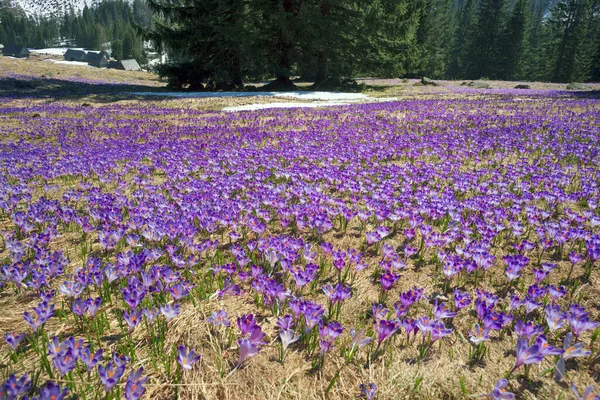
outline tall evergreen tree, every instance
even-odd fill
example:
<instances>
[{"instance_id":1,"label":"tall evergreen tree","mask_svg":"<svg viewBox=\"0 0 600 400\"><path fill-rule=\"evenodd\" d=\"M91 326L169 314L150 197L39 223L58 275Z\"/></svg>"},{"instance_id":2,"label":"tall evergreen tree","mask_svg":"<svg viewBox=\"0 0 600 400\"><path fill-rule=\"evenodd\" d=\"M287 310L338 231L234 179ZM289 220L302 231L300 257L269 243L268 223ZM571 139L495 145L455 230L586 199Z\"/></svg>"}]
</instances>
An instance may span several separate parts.
<instances>
[{"instance_id":1,"label":"tall evergreen tree","mask_svg":"<svg viewBox=\"0 0 600 400\"><path fill-rule=\"evenodd\" d=\"M505 6L505 0L480 0L477 11L477 21L475 33L470 44L468 78L477 78L486 77L491 78L496 76L498 72L497 64L499 60L502 34L504 28L506 7Z\"/></svg>"},{"instance_id":2,"label":"tall evergreen tree","mask_svg":"<svg viewBox=\"0 0 600 400\"><path fill-rule=\"evenodd\" d=\"M552 81L565 82L583 79L590 65L585 53L590 47L586 46L592 5L591 0L560 0L552 9L549 24L549 38L546 55L551 62L551 68L550 75Z\"/></svg>"},{"instance_id":3,"label":"tall evergreen tree","mask_svg":"<svg viewBox=\"0 0 600 400\"><path fill-rule=\"evenodd\" d=\"M500 44L500 68L496 76L501 79L513 80L517 79L523 75L523 70L525 54L527 43L527 36L529 29L529 11L530 7L527 0L516 0L511 14L505 27Z\"/></svg>"},{"instance_id":4,"label":"tall evergreen tree","mask_svg":"<svg viewBox=\"0 0 600 400\"><path fill-rule=\"evenodd\" d=\"M469 48L471 40L476 28L476 19L475 10L476 4L475 0L466 0L456 7L455 28L450 47L449 57L447 71L446 75L451 78L464 78L467 74Z\"/></svg>"},{"instance_id":5,"label":"tall evergreen tree","mask_svg":"<svg viewBox=\"0 0 600 400\"><path fill-rule=\"evenodd\" d=\"M443 77L446 71L447 63L451 43L451 5L449 0L424 0L419 11L419 24L416 33L416 39L419 52L419 58L418 63L415 68L418 75L439 78Z\"/></svg>"}]
</instances>

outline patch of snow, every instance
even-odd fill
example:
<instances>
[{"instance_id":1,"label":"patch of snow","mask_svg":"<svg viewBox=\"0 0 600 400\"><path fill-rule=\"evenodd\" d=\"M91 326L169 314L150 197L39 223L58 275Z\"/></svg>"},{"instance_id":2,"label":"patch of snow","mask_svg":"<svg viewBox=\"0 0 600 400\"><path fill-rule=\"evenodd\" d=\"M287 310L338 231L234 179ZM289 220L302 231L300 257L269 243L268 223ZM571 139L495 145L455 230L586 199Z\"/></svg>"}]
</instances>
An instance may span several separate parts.
<instances>
[{"instance_id":1,"label":"patch of snow","mask_svg":"<svg viewBox=\"0 0 600 400\"><path fill-rule=\"evenodd\" d=\"M85 6L92 7L94 0L12 0L12 5L19 6L30 16L40 16L63 15L67 14L70 8L72 7L76 13L82 11Z\"/></svg>"},{"instance_id":2,"label":"patch of snow","mask_svg":"<svg viewBox=\"0 0 600 400\"><path fill-rule=\"evenodd\" d=\"M91 67L85 62L71 61L61 60L57 60L47 59L49 60L44 60L44 62L51 62L57 64L73 66L80 66Z\"/></svg>"},{"instance_id":3,"label":"patch of snow","mask_svg":"<svg viewBox=\"0 0 600 400\"><path fill-rule=\"evenodd\" d=\"M333 101L356 100L366 100L370 99L367 95L358 93L336 93L328 92L308 91L306 92L300 91L294 92L134 92L130 94L145 96L157 96L183 98L204 98L215 97L219 98L224 97L266 97L293 98L303 100L318 100Z\"/></svg>"},{"instance_id":4,"label":"patch of snow","mask_svg":"<svg viewBox=\"0 0 600 400\"><path fill-rule=\"evenodd\" d=\"M85 50L82 48L73 48L70 47L66 48L57 48L35 49L29 49L30 52L38 54L49 55L64 56L64 55L68 49L79 50Z\"/></svg>"},{"instance_id":5,"label":"patch of snow","mask_svg":"<svg viewBox=\"0 0 600 400\"><path fill-rule=\"evenodd\" d=\"M280 92L275 94L275 97L288 97L295 98L303 100L361 100L370 98L366 95L361 93L350 93L328 92L321 92L317 91L305 92L297 91L299 92Z\"/></svg>"},{"instance_id":6,"label":"patch of snow","mask_svg":"<svg viewBox=\"0 0 600 400\"><path fill-rule=\"evenodd\" d=\"M248 111L252 111L268 109L279 108L313 108L335 106L340 106L352 104L352 102L326 101L321 101L319 102L304 103L294 102L271 103L263 104L255 104L238 106L226 107L222 109L222 111L229 112Z\"/></svg>"}]
</instances>

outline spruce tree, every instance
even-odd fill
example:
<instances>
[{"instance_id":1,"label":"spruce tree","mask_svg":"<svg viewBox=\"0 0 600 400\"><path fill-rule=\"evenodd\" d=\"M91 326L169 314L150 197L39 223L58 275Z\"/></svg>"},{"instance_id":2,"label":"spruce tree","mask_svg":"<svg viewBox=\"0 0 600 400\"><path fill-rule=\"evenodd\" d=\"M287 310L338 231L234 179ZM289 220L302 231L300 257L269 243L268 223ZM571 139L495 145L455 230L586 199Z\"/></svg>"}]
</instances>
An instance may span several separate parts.
<instances>
[{"instance_id":1,"label":"spruce tree","mask_svg":"<svg viewBox=\"0 0 600 400\"><path fill-rule=\"evenodd\" d=\"M418 63L415 67L416 71L419 76L428 76L436 78L442 78L446 71L449 48L451 44L451 24L450 11L451 5L449 0L424 0L419 11L419 24L416 33L416 38L419 54L419 58Z\"/></svg>"},{"instance_id":2,"label":"spruce tree","mask_svg":"<svg viewBox=\"0 0 600 400\"><path fill-rule=\"evenodd\" d=\"M526 47L529 22L529 7L528 0L517 0L504 30L500 44L500 69L496 76L501 79L514 80L522 78Z\"/></svg>"},{"instance_id":3,"label":"spruce tree","mask_svg":"<svg viewBox=\"0 0 600 400\"><path fill-rule=\"evenodd\" d=\"M477 20L475 32L470 45L469 54L468 77L471 78L482 78L480 77L493 78L499 73L497 66L500 58L502 33L504 29L505 17L505 0L480 0L477 11Z\"/></svg>"},{"instance_id":4,"label":"spruce tree","mask_svg":"<svg viewBox=\"0 0 600 400\"><path fill-rule=\"evenodd\" d=\"M459 79L467 76L468 58L471 39L476 28L476 19L475 10L476 4L475 0L465 0L461 5L457 6L455 27L450 48L448 65L446 75L452 79Z\"/></svg>"}]
</instances>

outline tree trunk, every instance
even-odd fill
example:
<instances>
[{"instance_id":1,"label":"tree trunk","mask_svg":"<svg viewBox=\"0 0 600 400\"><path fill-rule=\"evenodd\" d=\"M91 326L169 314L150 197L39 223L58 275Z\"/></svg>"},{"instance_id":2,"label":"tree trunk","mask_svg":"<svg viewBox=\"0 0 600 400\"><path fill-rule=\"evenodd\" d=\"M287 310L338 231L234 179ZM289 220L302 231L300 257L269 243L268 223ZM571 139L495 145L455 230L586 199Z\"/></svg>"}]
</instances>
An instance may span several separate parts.
<instances>
[{"instance_id":1,"label":"tree trunk","mask_svg":"<svg viewBox=\"0 0 600 400\"><path fill-rule=\"evenodd\" d=\"M233 56L231 68L231 72L232 84L239 88L243 86L243 83L241 69L240 50L239 48L235 48Z\"/></svg>"},{"instance_id":2,"label":"tree trunk","mask_svg":"<svg viewBox=\"0 0 600 400\"><path fill-rule=\"evenodd\" d=\"M328 58L325 50L320 50L317 57L317 66L314 84L316 86L324 82L327 76L327 66Z\"/></svg>"}]
</instances>

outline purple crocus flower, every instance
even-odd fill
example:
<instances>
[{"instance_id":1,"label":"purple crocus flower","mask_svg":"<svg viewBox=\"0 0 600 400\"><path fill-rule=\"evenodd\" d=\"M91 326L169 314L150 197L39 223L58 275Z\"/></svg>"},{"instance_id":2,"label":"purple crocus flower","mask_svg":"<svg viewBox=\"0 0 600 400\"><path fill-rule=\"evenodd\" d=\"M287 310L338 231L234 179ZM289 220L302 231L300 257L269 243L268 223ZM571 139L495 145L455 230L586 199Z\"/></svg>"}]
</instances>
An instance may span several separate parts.
<instances>
[{"instance_id":1,"label":"purple crocus flower","mask_svg":"<svg viewBox=\"0 0 600 400\"><path fill-rule=\"evenodd\" d=\"M243 315L237 319L237 325L241 332L243 337L249 336L252 332L256 326L258 326L253 314L245 314Z\"/></svg>"},{"instance_id":2,"label":"purple crocus flower","mask_svg":"<svg viewBox=\"0 0 600 400\"><path fill-rule=\"evenodd\" d=\"M294 321L292 316L288 314L287 313L284 317L280 318L278 318L277 323L276 323L279 328L283 330L288 330L292 329L294 325Z\"/></svg>"},{"instance_id":3,"label":"purple crocus flower","mask_svg":"<svg viewBox=\"0 0 600 400\"><path fill-rule=\"evenodd\" d=\"M512 393L507 391L506 389L509 383L507 379L499 379L496 384L492 391L486 394L477 397L484 397L495 400L508 400L515 399L515 395Z\"/></svg>"},{"instance_id":4,"label":"purple crocus flower","mask_svg":"<svg viewBox=\"0 0 600 400\"><path fill-rule=\"evenodd\" d=\"M342 325L339 322L333 321L325 325L323 324L319 325L320 342L321 352L324 353L328 352L332 347L335 340L343 331Z\"/></svg>"},{"instance_id":5,"label":"purple crocus flower","mask_svg":"<svg viewBox=\"0 0 600 400\"><path fill-rule=\"evenodd\" d=\"M457 311L462 309L469 305L471 302L471 298L468 292L462 292L458 289L454 289L454 302L455 308Z\"/></svg>"},{"instance_id":6,"label":"purple crocus flower","mask_svg":"<svg viewBox=\"0 0 600 400\"><path fill-rule=\"evenodd\" d=\"M256 355L261 349L253 343L247 338L243 338L237 341L240 349L240 353L238 361L236 368L240 367L245 360Z\"/></svg>"},{"instance_id":7,"label":"purple crocus flower","mask_svg":"<svg viewBox=\"0 0 600 400\"><path fill-rule=\"evenodd\" d=\"M161 314L162 313L165 317L168 322L169 321L179 315L180 309L180 305L178 304L167 304L160 307Z\"/></svg>"},{"instance_id":8,"label":"purple crocus flower","mask_svg":"<svg viewBox=\"0 0 600 400\"><path fill-rule=\"evenodd\" d=\"M600 400L600 396L595 394L594 391L594 387L590 385L584 390L583 395L580 396L578 391L574 383L572 381L571 383L571 389L576 398L576 400Z\"/></svg>"},{"instance_id":9,"label":"purple crocus flower","mask_svg":"<svg viewBox=\"0 0 600 400\"><path fill-rule=\"evenodd\" d=\"M200 360L201 356L200 354L196 354L193 350L187 350L182 344L178 348L178 354L177 359L182 368L186 370L191 370L193 364Z\"/></svg>"},{"instance_id":10,"label":"purple crocus flower","mask_svg":"<svg viewBox=\"0 0 600 400\"><path fill-rule=\"evenodd\" d=\"M370 383L368 384L360 384L359 389L360 387L360 395L368 400L374 400L377 388L375 383Z\"/></svg>"},{"instance_id":11,"label":"purple crocus flower","mask_svg":"<svg viewBox=\"0 0 600 400\"><path fill-rule=\"evenodd\" d=\"M419 328L417 326L416 320L412 319L405 318L401 320L401 324L405 331L407 336L407 341L410 337L410 335L412 332L415 336Z\"/></svg>"},{"instance_id":12,"label":"purple crocus flower","mask_svg":"<svg viewBox=\"0 0 600 400\"><path fill-rule=\"evenodd\" d=\"M59 372L61 376L63 376L75 368L78 357L75 353L74 349L70 348L65 349L67 350L61 350L52 360L54 365Z\"/></svg>"},{"instance_id":13,"label":"purple crocus flower","mask_svg":"<svg viewBox=\"0 0 600 400\"><path fill-rule=\"evenodd\" d=\"M459 313L455 312L451 312L446 306L444 302L438 304L438 299L436 299L434 303L433 314L434 314L434 318L437 320L448 318L453 318Z\"/></svg>"},{"instance_id":14,"label":"purple crocus flower","mask_svg":"<svg viewBox=\"0 0 600 400\"><path fill-rule=\"evenodd\" d=\"M399 325L396 321L388 320L381 319L377 327L378 341L378 349L382 342L393 334L399 329Z\"/></svg>"},{"instance_id":15,"label":"purple crocus flower","mask_svg":"<svg viewBox=\"0 0 600 400\"><path fill-rule=\"evenodd\" d=\"M66 388L62 389L58 385L53 382L48 382L43 386L41 387L40 392L39 400L63 400L67 395L70 389Z\"/></svg>"},{"instance_id":16,"label":"purple crocus flower","mask_svg":"<svg viewBox=\"0 0 600 400\"><path fill-rule=\"evenodd\" d=\"M55 292L54 290L47 290L49 291L40 290L40 297L42 301L42 302L46 302L48 303L54 298Z\"/></svg>"},{"instance_id":17,"label":"purple crocus flower","mask_svg":"<svg viewBox=\"0 0 600 400\"><path fill-rule=\"evenodd\" d=\"M86 303L87 311L91 317L94 317L96 313L100 307L102 303L102 301L101 297L97 297L94 299L90 298L86 300Z\"/></svg>"},{"instance_id":18,"label":"purple crocus flower","mask_svg":"<svg viewBox=\"0 0 600 400\"><path fill-rule=\"evenodd\" d=\"M141 309L137 309L135 310L131 310L128 312L127 310L123 310L123 317L129 328L129 332L132 332L135 328L141 322L142 316L142 311Z\"/></svg>"},{"instance_id":19,"label":"purple crocus flower","mask_svg":"<svg viewBox=\"0 0 600 400\"><path fill-rule=\"evenodd\" d=\"M553 306L552 304L548 304L545 308L545 315L548 326L551 332L555 331L562 328L566 324L567 314L561 311L559 306Z\"/></svg>"},{"instance_id":20,"label":"purple crocus flower","mask_svg":"<svg viewBox=\"0 0 600 400\"><path fill-rule=\"evenodd\" d=\"M351 328L350 333L351 343L352 347L359 347L359 348L364 346L370 344L373 339L372 337L366 336L363 329L359 329L358 332L355 328Z\"/></svg>"},{"instance_id":21,"label":"purple crocus flower","mask_svg":"<svg viewBox=\"0 0 600 400\"><path fill-rule=\"evenodd\" d=\"M227 312L223 310L218 310L220 311L212 312L211 315L205 320L208 322L218 327L219 326L229 327L231 324L229 320L227 318L228 314Z\"/></svg>"},{"instance_id":22,"label":"purple crocus flower","mask_svg":"<svg viewBox=\"0 0 600 400\"><path fill-rule=\"evenodd\" d=\"M109 362L105 367L99 364L98 367L98 373L107 393L119 382L125 371L125 364L117 365L113 362Z\"/></svg>"},{"instance_id":23,"label":"purple crocus flower","mask_svg":"<svg viewBox=\"0 0 600 400\"><path fill-rule=\"evenodd\" d=\"M482 328L479 324L475 324L475 325L472 330L469 331L470 337L470 341L475 344L477 345L481 343L490 339L489 334L489 329Z\"/></svg>"},{"instance_id":24,"label":"purple crocus flower","mask_svg":"<svg viewBox=\"0 0 600 400\"><path fill-rule=\"evenodd\" d=\"M53 315L54 309L54 304L50 305L46 302L42 302L36 307L34 307L34 313L32 314L26 311L24 312L23 317L26 322L31 326L33 330L37 332L38 329Z\"/></svg>"},{"instance_id":25,"label":"purple crocus flower","mask_svg":"<svg viewBox=\"0 0 600 400\"><path fill-rule=\"evenodd\" d=\"M86 365L88 371L94 368L93 367L97 365L100 360L102 359L103 349L98 350L92 354L90 346L88 345L80 351L79 355L79 359Z\"/></svg>"},{"instance_id":26,"label":"purple crocus flower","mask_svg":"<svg viewBox=\"0 0 600 400\"><path fill-rule=\"evenodd\" d=\"M125 400L137 400L143 396L147 390L143 385L147 382L148 377L142 377L143 372L144 370L142 366L139 369L131 373L127 380L125 387Z\"/></svg>"},{"instance_id":27,"label":"purple crocus flower","mask_svg":"<svg viewBox=\"0 0 600 400\"><path fill-rule=\"evenodd\" d=\"M438 321L435 321L431 323L431 341L432 343L437 341L441 339L446 336L450 335L453 331L454 330L450 328L446 328L443 323Z\"/></svg>"},{"instance_id":28,"label":"purple crocus flower","mask_svg":"<svg viewBox=\"0 0 600 400\"><path fill-rule=\"evenodd\" d=\"M508 375L512 374L515 370L522 366L541 362L545 358L546 354L542 352L537 343L530 346L528 340L525 338L519 338L517 342L516 351L516 357L517 357L515 365L509 373Z\"/></svg>"},{"instance_id":29,"label":"purple crocus flower","mask_svg":"<svg viewBox=\"0 0 600 400\"><path fill-rule=\"evenodd\" d=\"M288 330L281 329L280 332L280 338L282 342L282 346L285 351L289 346L291 344L295 342L300 339L300 335L298 335L294 336L294 330L292 329L286 329Z\"/></svg>"},{"instance_id":30,"label":"purple crocus flower","mask_svg":"<svg viewBox=\"0 0 600 400\"><path fill-rule=\"evenodd\" d=\"M18 335L14 333L9 333L7 332L4 337L5 342L14 350L16 350L18 346L25 337L27 335L24 333Z\"/></svg>"},{"instance_id":31,"label":"purple crocus flower","mask_svg":"<svg viewBox=\"0 0 600 400\"><path fill-rule=\"evenodd\" d=\"M544 331L543 327L538 325L531 321L523 322L522 320L518 320L515 325L515 331L519 338L531 339L543 333Z\"/></svg>"},{"instance_id":32,"label":"purple crocus flower","mask_svg":"<svg viewBox=\"0 0 600 400\"><path fill-rule=\"evenodd\" d=\"M399 275L393 272L389 271L386 272L380 276L380 282L382 290L382 291L386 291L390 290L395 282L397 282L400 277Z\"/></svg>"},{"instance_id":33,"label":"purple crocus flower","mask_svg":"<svg viewBox=\"0 0 600 400\"><path fill-rule=\"evenodd\" d=\"M594 329L600 325L600 323L591 321L587 315L579 316L573 313L571 313L568 319L571 326L571 330L576 337L579 337L584 331Z\"/></svg>"},{"instance_id":34,"label":"purple crocus flower","mask_svg":"<svg viewBox=\"0 0 600 400\"><path fill-rule=\"evenodd\" d=\"M4 399L3 395L5 395L7 399L15 399L21 395L29 390L31 382L26 374L25 374L18 379L12 372L9 377L5 383L0 387L0 399Z\"/></svg>"},{"instance_id":35,"label":"purple crocus flower","mask_svg":"<svg viewBox=\"0 0 600 400\"><path fill-rule=\"evenodd\" d=\"M577 357L583 357L587 356L591 354L591 352L583 349L584 343L580 342L572 345L573 337L570 331L565 337L563 344L563 352L557 363L555 367L555 379L558 381L562 380L566 373L566 366L565 364L566 360Z\"/></svg>"},{"instance_id":36,"label":"purple crocus flower","mask_svg":"<svg viewBox=\"0 0 600 400\"><path fill-rule=\"evenodd\" d=\"M72 312L76 315L81 318L87 311L87 305L86 301L80 298L78 298L72 303L71 308Z\"/></svg>"},{"instance_id":37,"label":"purple crocus flower","mask_svg":"<svg viewBox=\"0 0 600 400\"><path fill-rule=\"evenodd\" d=\"M545 336L546 335L540 335L536 340L536 344L539 348L541 353L545 355L561 355L563 354L563 350L559 348L557 348L549 344Z\"/></svg>"}]
</instances>

